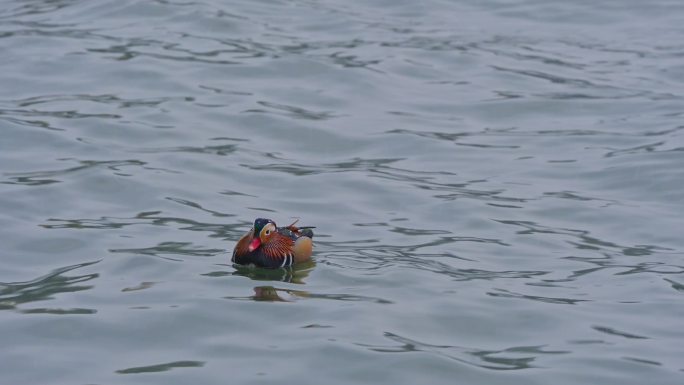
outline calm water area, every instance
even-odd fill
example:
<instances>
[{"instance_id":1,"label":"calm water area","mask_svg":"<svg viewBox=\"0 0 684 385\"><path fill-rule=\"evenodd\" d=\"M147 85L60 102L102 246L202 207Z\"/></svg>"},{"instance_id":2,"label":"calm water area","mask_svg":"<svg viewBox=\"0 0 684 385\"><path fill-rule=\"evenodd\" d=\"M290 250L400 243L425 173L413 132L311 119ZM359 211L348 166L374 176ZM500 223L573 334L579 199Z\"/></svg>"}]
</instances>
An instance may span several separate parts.
<instances>
[{"instance_id":1,"label":"calm water area","mask_svg":"<svg viewBox=\"0 0 684 385\"><path fill-rule=\"evenodd\" d=\"M534 385L561 384L684 384L684 1L494 0L233 0L0 0L0 385L29 384L479 384ZM258 216L317 227L313 261L290 269L243 268L230 263L231 249Z\"/></svg>"}]
</instances>

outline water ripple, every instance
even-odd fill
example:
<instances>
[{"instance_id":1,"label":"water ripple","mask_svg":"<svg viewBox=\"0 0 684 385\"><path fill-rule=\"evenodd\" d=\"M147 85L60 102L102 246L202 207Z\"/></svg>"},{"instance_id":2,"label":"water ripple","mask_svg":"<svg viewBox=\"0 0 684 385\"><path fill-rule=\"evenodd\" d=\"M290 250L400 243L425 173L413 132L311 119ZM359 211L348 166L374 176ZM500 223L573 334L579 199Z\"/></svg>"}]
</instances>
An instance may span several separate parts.
<instances>
[{"instance_id":1,"label":"water ripple","mask_svg":"<svg viewBox=\"0 0 684 385\"><path fill-rule=\"evenodd\" d=\"M110 160L106 161L84 160L77 160L78 166L55 170L14 173L6 173L2 174L8 178L4 181L0 181L0 183L5 184L32 186L38 186L62 182L64 181L57 177L70 176L81 171L95 169L107 169L115 172L114 174L122 176L131 175L122 173L122 169L128 166L140 167L152 170L158 170L147 166L146 162L130 159L132 160ZM61 159L61 161L73 161L74 159Z\"/></svg>"},{"instance_id":2,"label":"water ripple","mask_svg":"<svg viewBox=\"0 0 684 385\"><path fill-rule=\"evenodd\" d=\"M322 120L334 118L336 116L332 113L327 111L322 111L318 112L309 110L299 107L263 101L257 101L258 104L271 109L249 109L242 112L248 113L272 113L273 110L283 112L288 116L296 118L311 120Z\"/></svg>"},{"instance_id":3,"label":"water ripple","mask_svg":"<svg viewBox=\"0 0 684 385\"><path fill-rule=\"evenodd\" d=\"M171 370L177 368L192 368L203 367L206 363L202 361L175 361L168 363L144 366L133 367L119 370L116 371L116 373L121 374L135 374L148 373L163 372Z\"/></svg>"},{"instance_id":4,"label":"water ripple","mask_svg":"<svg viewBox=\"0 0 684 385\"><path fill-rule=\"evenodd\" d=\"M511 291L503 289L495 289L494 291L486 293L492 297L515 298L519 298L555 304L574 305L581 302L586 302L591 300L576 299L566 298L559 298L539 296L529 295L511 292Z\"/></svg>"},{"instance_id":5,"label":"water ripple","mask_svg":"<svg viewBox=\"0 0 684 385\"><path fill-rule=\"evenodd\" d=\"M549 271L523 270L510 270L494 271L481 269L454 267L459 260L469 261L469 259L456 255L450 252L432 253L426 253L418 250L425 247L465 241L470 242L479 242L491 244L500 244L495 240L472 239L455 237L449 237L425 243L406 246L378 245L371 247L345 243L345 247L331 242L316 242L325 248L319 252L325 256L326 263L337 265L343 264L347 269L366 270L376 270L388 267L402 267L414 270L428 271L437 274L446 276L458 281L507 279L516 278L532 278L547 275Z\"/></svg>"},{"instance_id":6,"label":"water ripple","mask_svg":"<svg viewBox=\"0 0 684 385\"><path fill-rule=\"evenodd\" d=\"M156 256L175 261L180 261L180 259L164 256L167 255L177 255L201 257L211 257L226 250L220 249L210 249L199 246L195 246L189 242L163 242L155 246L143 248L110 249L109 252L114 253L137 254Z\"/></svg>"},{"instance_id":7,"label":"water ripple","mask_svg":"<svg viewBox=\"0 0 684 385\"><path fill-rule=\"evenodd\" d=\"M83 285L81 284L98 278L100 274L96 273L77 275L71 275L65 274L72 271L96 264L100 261L92 261L58 268L47 274L29 281L17 282L0 282L0 309L16 309L23 313L64 314L94 314L96 309L74 308L65 309L51 308L24 308L28 305L38 302L54 299L56 294L82 291L92 289L94 285Z\"/></svg>"},{"instance_id":8,"label":"water ripple","mask_svg":"<svg viewBox=\"0 0 684 385\"><path fill-rule=\"evenodd\" d=\"M143 225L166 226L176 224L180 229L194 231L204 231L212 233L211 237L238 239L244 232L245 227L252 222L247 222L232 224L219 224L204 222L183 218L161 215L162 211L149 211L139 213L132 217L103 217L96 219L90 219L86 218L78 219L69 219L53 218L47 219L47 223L40 224L41 227L48 229L60 229L64 228L81 229L116 229L136 225ZM235 216L232 214L219 212L214 210L207 209L190 201L178 198L168 199L168 200L205 212L217 217L228 217Z\"/></svg>"},{"instance_id":9,"label":"water ripple","mask_svg":"<svg viewBox=\"0 0 684 385\"><path fill-rule=\"evenodd\" d=\"M357 344L377 352L388 353L421 352L434 354L465 364L491 370L517 370L528 369L536 367L535 362L545 355L554 355L571 353L569 351L555 350L544 350L544 346L518 346L497 350L484 350L448 345L437 345L425 343L389 332L385 332L383 336L399 344L387 346L371 345L361 343Z\"/></svg>"}]
</instances>

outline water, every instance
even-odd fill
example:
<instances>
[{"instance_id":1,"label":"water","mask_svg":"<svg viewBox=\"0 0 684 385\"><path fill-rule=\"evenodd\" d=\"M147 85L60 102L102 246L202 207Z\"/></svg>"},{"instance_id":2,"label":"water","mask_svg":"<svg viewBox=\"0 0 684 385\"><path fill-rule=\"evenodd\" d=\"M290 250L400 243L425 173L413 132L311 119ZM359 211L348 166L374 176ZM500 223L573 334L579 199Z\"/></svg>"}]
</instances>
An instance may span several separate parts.
<instances>
[{"instance_id":1,"label":"water","mask_svg":"<svg viewBox=\"0 0 684 385\"><path fill-rule=\"evenodd\" d=\"M0 13L0 166L0 238L3 246L0 272L1 384L283 384L345 384L363 382L391 384L683 384L684 202L684 7L680 1L373 1L24 1L3 1ZM314 262L292 270L240 270L229 263L230 250L255 217L266 217L284 225L300 217L300 224L318 226Z\"/></svg>"}]
</instances>

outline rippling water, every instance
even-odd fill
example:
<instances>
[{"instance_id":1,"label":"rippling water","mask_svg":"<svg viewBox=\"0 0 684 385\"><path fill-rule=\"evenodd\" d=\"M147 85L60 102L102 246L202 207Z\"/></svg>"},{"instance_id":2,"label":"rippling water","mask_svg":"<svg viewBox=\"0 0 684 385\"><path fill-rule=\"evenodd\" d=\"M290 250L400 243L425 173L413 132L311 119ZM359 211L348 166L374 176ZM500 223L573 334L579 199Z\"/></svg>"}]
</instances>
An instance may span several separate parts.
<instances>
[{"instance_id":1,"label":"rippling water","mask_svg":"<svg viewBox=\"0 0 684 385\"><path fill-rule=\"evenodd\" d=\"M684 5L678 1L383 1L297 0L265 1L147 1L7 0L0 6L0 160L0 235L3 247L0 275L1 379L3 384L278 383L495 384L679 384L683 383L684 205ZM317 226L315 261L292 270L263 270L232 267L228 253L255 217L266 216L283 225L299 217L301 224Z\"/></svg>"}]
</instances>

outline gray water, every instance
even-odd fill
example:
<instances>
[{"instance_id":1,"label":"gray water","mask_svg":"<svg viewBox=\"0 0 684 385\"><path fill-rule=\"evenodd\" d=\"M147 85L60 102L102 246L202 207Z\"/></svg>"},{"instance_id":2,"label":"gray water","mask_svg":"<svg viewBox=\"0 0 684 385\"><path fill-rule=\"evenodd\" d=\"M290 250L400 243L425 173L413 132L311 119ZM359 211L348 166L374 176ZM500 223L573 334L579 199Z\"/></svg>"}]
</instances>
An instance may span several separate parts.
<instances>
[{"instance_id":1,"label":"gray water","mask_svg":"<svg viewBox=\"0 0 684 385\"><path fill-rule=\"evenodd\" d=\"M344 1L340 0L150 1L5 0L0 3L0 235L2 246L0 273L0 384L535 384L684 384L684 221L684 4L680 1ZM314 262L290 270L242 269L229 263L231 248L256 217L316 226Z\"/></svg>"}]
</instances>

